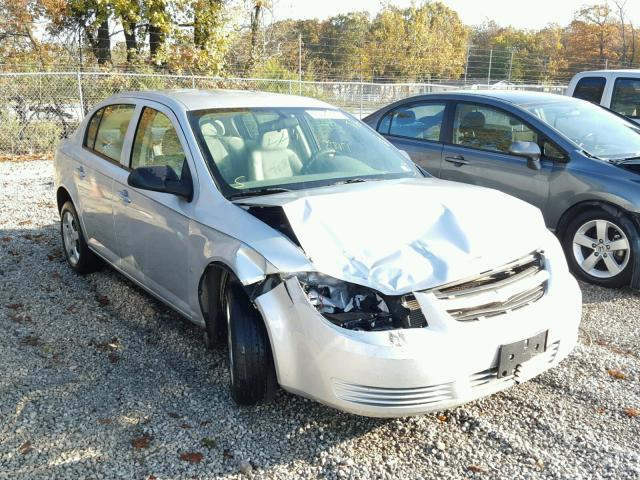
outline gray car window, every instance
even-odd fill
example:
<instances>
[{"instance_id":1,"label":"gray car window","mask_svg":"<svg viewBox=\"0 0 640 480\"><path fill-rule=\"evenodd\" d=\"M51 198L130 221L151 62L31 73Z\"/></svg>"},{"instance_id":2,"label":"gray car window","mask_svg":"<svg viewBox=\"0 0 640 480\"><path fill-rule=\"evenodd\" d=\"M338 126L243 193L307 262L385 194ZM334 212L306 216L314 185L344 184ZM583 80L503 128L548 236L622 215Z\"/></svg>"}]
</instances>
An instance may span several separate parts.
<instances>
[{"instance_id":1,"label":"gray car window","mask_svg":"<svg viewBox=\"0 0 640 480\"><path fill-rule=\"evenodd\" d=\"M516 117L505 112L485 105L461 103L457 105L454 119L453 138L453 143L457 145L499 152L508 154L512 142L523 141L538 143L538 134Z\"/></svg>"},{"instance_id":2,"label":"gray car window","mask_svg":"<svg viewBox=\"0 0 640 480\"><path fill-rule=\"evenodd\" d=\"M593 103L600 103L605 86L607 80L603 77L583 77L578 82L573 93L573 97L589 101Z\"/></svg>"},{"instance_id":3,"label":"gray car window","mask_svg":"<svg viewBox=\"0 0 640 480\"><path fill-rule=\"evenodd\" d=\"M640 79L624 78L620 78L615 81L612 95L611 104L611 109L620 114L634 118L640 118Z\"/></svg>"},{"instance_id":4,"label":"gray car window","mask_svg":"<svg viewBox=\"0 0 640 480\"><path fill-rule=\"evenodd\" d=\"M186 159L179 137L169 118L162 113L146 106L143 111L136 131L131 160L131 168L136 168L144 166L169 166L176 174L180 180Z\"/></svg>"},{"instance_id":5,"label":"gray car window","mask_svg":"<svg viewBox=\"0 0 640 480\"><path fill-rule=\"evenodd\" d=\"M108 158L118 162L120 161L125 135L134 111L134 105L109 105L103 109L102 117L99 123L95 140L94 150Z\"/></svg>"},{"instance_id":6,"label":"gray car window","mask_svg":"<svg viewBox=\"0 0 640 480\"><path fill-rule=\"evenodd\" d=\"M389 118L389 134L392 135L423 140L435 141L439 141L445 107L445 103L418 103L398 108L392 112Z\"/></svg>"}]
</instances>

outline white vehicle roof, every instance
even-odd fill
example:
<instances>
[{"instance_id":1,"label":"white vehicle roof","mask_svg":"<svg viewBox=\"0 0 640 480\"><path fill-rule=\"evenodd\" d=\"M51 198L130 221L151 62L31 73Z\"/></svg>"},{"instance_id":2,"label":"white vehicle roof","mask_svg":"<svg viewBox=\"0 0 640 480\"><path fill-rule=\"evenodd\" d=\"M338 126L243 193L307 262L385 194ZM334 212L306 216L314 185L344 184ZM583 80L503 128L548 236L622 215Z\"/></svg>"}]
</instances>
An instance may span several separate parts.
<instances>
[{"instance_id":1,"label":"white vehicle roof","mask_svg":"<svg viewBox=\"0 0 640 480\"><path fill-rule=\"evenodd\" d=\"M147 99L189 111L216 108L244 108L277 107L328 108L337 108L331 105L321 101L307 97L274 93L244 90L210 90L188 89L177 89L175 90L157 90L124 92L107 99L110 104L115 98L132 98Z\"/></svg>"},{"instance_id":2,"label":"white vehicle roof","mask_svg":"<svg viewBox=\"0 0 640 480\"><path fill-rule=\"evenodd\" d=\"M576 76L585 76L595 74L603 74L626 75L636 75L640 76L640 69L602 69L600 70L592 70L579 72Z\"/></svg>"}]
</instances>

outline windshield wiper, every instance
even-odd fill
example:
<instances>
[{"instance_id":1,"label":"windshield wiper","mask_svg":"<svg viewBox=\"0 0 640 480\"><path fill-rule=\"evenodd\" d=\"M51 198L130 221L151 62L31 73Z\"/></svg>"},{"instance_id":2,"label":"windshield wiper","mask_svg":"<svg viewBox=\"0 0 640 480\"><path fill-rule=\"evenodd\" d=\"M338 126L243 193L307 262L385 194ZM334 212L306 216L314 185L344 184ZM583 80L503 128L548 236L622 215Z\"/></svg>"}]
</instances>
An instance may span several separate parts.
<instances>
[{"instance_id":1,"label":"windshield wiper","mask_svg":"<svg viewBox=\"0 0 640 480\"><path fill-rule=\"evenodd\" d=\"M348 179L335 182L331 185L351 184L355 183L359 183L371 181L379 181L382 179L372 178L363 178L357 177L355 178L350 178Z\"/></svg>"},{"instance_id":2,"label":"windshield wiper","mask_svg":"<svg viewBox=\"0 0 640 480\"><path fill-rule=\"evenodd\" d=\"M617 164L622 164L633 161L638 160L640 160L640 156L631 156L629 157L628 157L620 159L612 159L611 162Z\"/></svg>"},{"instance_id":3,"label":"windshield wiper","mask_svg":"<svg viewBox=\"0 0 640 480\"><path fill-rule=\"evenodd\" d=\"M241 191L230 195L227 198L231 200L241 198L271 194L289 192L293 190L281 187L262 187L264 188L253 189L245 191Z\"/></svg>"}]
</instances>

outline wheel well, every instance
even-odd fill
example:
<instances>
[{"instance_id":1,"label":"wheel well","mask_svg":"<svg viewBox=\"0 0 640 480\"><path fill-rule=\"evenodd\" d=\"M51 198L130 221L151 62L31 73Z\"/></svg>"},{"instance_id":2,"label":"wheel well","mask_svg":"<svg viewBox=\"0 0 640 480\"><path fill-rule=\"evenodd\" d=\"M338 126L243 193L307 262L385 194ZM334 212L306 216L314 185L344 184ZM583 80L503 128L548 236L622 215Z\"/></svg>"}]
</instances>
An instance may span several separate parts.
<instances>
[{"instance_id":1,"label":"wheel well","mask_svg":"<svg viewBox=\"0 0 640 480\"><path fill-rule=\"evenodd\" d=\"M201 311L205 320L205 325L211 325L214 329L217 324L219 315L221 312L221 302L225 287L227 281L234 281L235 277L234 273L225 265L217 262L209 264L203 273L199 283L198 297Z\"/></svg>"},{"instance_id":2,"label":"wheel well","mask_svg":"<svg viewBox=\"0 0 640 480\"><path fill-rule=\"evenodd\" d=\"M72 201L71 197L67 190L63 187L59 187L56 193L57 200L57 204L58 212L60 212L64 204L68 201Z\"/></svg>"},{"instance_id":3,"label":"wheel well","mask_svg":"<svg viewBox=\"0 0 640 480\"><path fill-rule=\"evenodd\" d=\"M556 231L557 236L561 239L564 235L567 227L569 223L574 217L592 209L597 208L601 209L612 215L619 216L625 216L627 211L612 203L601 201L585 201L571 207L564 212L557 224Z\"/></svg>"}]
</instances>

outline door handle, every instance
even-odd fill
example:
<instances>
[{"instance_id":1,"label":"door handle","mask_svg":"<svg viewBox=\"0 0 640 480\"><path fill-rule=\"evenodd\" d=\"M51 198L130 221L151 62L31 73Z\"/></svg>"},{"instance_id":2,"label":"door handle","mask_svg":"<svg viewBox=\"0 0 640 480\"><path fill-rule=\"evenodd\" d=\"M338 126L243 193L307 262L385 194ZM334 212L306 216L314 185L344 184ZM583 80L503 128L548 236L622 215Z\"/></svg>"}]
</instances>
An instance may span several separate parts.
<instances>
[{"instance_id":1,"label":"door handle","mask_svg":"<svg viewBox=\"0 0 640 480\"><path fill-rule=\"evenodd\" d=\"M86 175L85 171L83 167L84 166L79 166L75 169L81 179L84 179Z\"/></svg>"},{"instance_id":2,"label":"door handle","mask_svg":"<svg viewBox=\"0 0 640 480\"><path fill-rule=\"evenodd\" d=\"M464 159L465 158L461 155L458 155L454 156L447 156L443 159L446 161L453 164L458 167L469 164L470 163L469 161Z\"/></svg>"},{"instance_id":3,"label":"door handle","mask_svg":"<svg viewBox=\"0 0 640 480\"><path fill-rule=\"evenodd\" d=\"M132 200L130 198L127 190L122 190L118 192L118 194L122 202L126 204L130 204Z\"/></svg>"}]
</instances>

